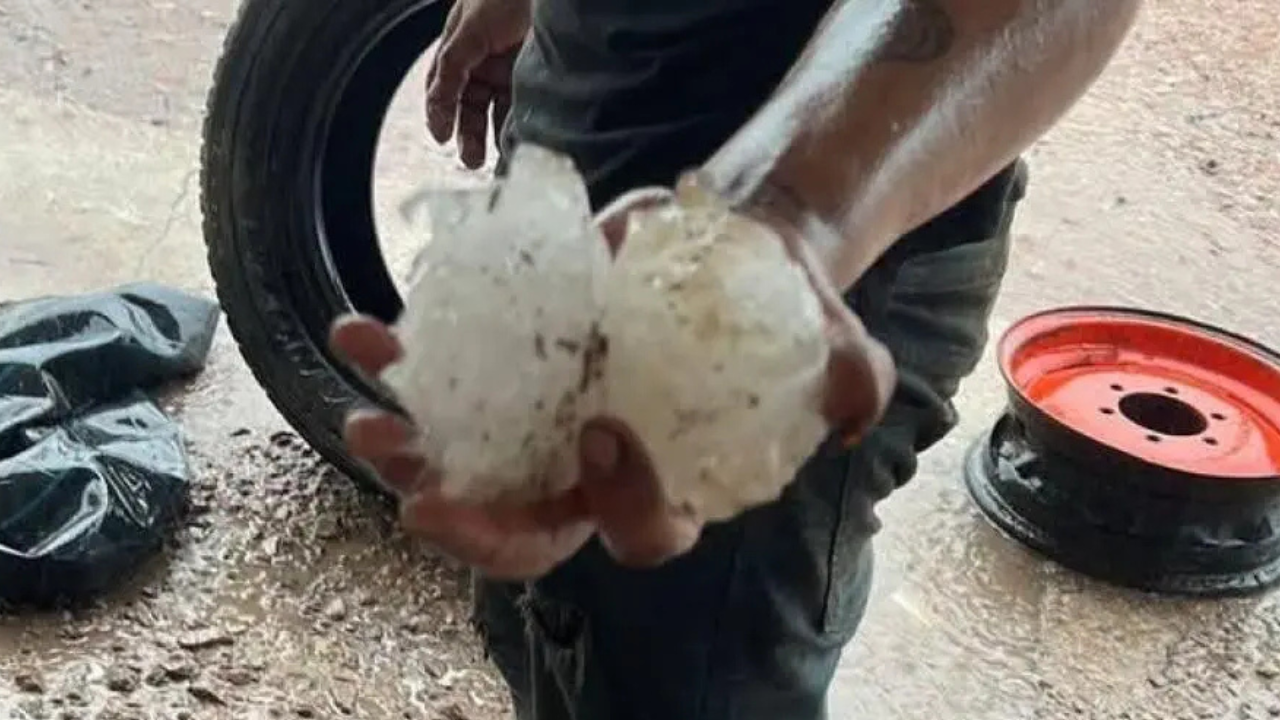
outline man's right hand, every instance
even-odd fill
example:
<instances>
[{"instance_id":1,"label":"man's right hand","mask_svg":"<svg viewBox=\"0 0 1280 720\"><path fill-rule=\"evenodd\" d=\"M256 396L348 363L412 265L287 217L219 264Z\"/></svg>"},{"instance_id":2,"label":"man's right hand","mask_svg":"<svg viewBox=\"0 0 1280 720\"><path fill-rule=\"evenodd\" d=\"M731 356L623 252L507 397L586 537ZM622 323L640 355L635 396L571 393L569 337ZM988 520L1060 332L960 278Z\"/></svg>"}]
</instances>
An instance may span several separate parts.
<instances>
[{"instance_id":1,"label":"man's right hand","mask_svg":"<svg viewBox=\"0 0 1280 720\"><path fill-rule=\"evenodd\" d=\"M457 0L449 14L427 79L426 112L428 129L438 143L449 142L456 130L460 157L464 165L471 169L481 168L485 161L489 126L491 119L495 135L499 132L510 108L511 96L511 74L516 55L530 27L532 0Z\"/></svg>"}]
</instances>

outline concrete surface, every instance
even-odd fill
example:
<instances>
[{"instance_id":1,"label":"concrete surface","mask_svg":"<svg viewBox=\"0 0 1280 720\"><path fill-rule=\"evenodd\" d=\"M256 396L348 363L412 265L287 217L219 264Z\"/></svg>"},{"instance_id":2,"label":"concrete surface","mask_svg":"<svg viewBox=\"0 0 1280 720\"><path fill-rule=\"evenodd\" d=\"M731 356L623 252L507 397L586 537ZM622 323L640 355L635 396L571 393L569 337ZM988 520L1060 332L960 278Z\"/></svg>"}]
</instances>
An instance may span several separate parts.
<instances>
[{"instance_id":1,"label":"concrete surface","mask_svg":"<svg viewBox=\"0 0 1280 720\"><path fill-rule=\"evenodd\" d=\"M0 616L0 718L359 717L484 718L504 715L501 689L473 649L457 570L418 552L396 534L384 511L355 495L292 438L245 370L224 331L205 374L170 403L191 435L198 515L136 590L75 616ZM1149 597L1092 583L1026 552L995 533L976 512L959 482L960 453L999 411L1002 388L989 361L963 390L964 425L925 459L921 476L884 506L878 582L868 619L842 665L831 696L835 720L949 718L966 720L1232 718L1280 717L1280 613L1275 596L1223 602L1190 602ZM1018 222L1016 260L992 326L996 333L1027 312L1058 304L1117 302L1189 314L1280 346L1280 139L1280 23L1267 0L1163 0L1151 4L1122 56L1088 98L1032 153L1032 193ZM235 0L0 0L0 299L86 290L144 277L210 292L200 239L196 181L198 123L210 69ZM446 152L428 146L419 129L417 76L394 112L379 198L388 205L426 169L449 169Z\"/></svg>"}]
</instances>

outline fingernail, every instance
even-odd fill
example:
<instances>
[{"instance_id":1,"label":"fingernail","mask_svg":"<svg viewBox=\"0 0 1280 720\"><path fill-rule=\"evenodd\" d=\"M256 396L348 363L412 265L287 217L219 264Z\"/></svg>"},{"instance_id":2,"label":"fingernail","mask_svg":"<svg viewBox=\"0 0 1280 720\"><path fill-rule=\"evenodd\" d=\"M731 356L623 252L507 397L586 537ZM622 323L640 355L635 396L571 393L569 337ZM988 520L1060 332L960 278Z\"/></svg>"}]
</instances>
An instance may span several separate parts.
<instances>
[{"instance_id":1,"label":"fingernail","mask_svg":"<svg viewBox=\"0 0 1280 720\"><path fill-rule=\"evenodd\" d=\"M619 462L620 450L618 438L613 433L597 428L588 428L583 431L580 440L580 450L583 463L591 471L599 473L610 473L615 470Z\"/></svg>"}]
</instances>

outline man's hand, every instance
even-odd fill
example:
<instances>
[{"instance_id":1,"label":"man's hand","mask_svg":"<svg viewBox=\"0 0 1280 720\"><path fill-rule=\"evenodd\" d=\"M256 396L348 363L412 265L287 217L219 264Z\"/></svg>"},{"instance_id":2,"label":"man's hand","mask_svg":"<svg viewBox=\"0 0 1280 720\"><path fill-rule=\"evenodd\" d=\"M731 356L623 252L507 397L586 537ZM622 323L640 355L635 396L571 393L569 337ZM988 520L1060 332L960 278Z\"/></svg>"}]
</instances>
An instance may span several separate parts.
<instances>
[{"instance_id":1,"label":"man's hand","mask_svg":"<svg viewBox=\"0 0 1280 720\"><path fill-rule=\"evenodd\" d=\"M577 550L593 532L580 492L528 506L500 505L479 508L445 500L439 491L439 476L411 446L415 430L400 415L378 410L356 410L349 415L343 434L350 453L370 464L385 485L399 498L401 523L409 533L430 540L448 554L496 578L516 580L541 576ZM371 318L347 317L336 322L330 340L335 351L372 378L400 357L401 347L386 325Z\"/></svg>"},{"instance_id":2,"label":"man's hand","mask_svg":"<svg viewBox=\"0 0 1280 720\"><path fill-rule=\"evenodd\" d=\"M350 453L369 463L389 489L399 497L401 521L406 530L435 544L444 552L494 578L516 580L540 577L571 556L596 532L619 561L631 565L653 565L689 550L697 539L701 524L668 508L641 448L624 427L603 418L588 424L579 440L582 468L580 484L562 495L531 504L495 503L481 506L447 500L440 493L439 475L412 446L415 429L400 415L373 409L352 411L343 432ZM334 351L369 376L375 376L398 358L403 350L388 327L375 319L350 315L335 323L330 340Z\"/></svg>"},{"instance_id":3,"label":"man's hand","mask_svg":"<svg viewBox=\"0 0 1280 720\"><path fill-rule=\"evenodd\" d=\"M452 138L456 128L461 161L469 168L476 169L484 165L490 120L496 136L503 124L511 105L511 74L516 54L530 26L531 0L458 0L450 11L439 44L439 48L428 73L426 101L427 126L437 142L446 143Z\"/></svg>"},{"instance_id":4,"label":"man's hand","mask_svg":"<svg viewBox=\"0 0 1280 720\"><path fill-rule=\"evenodd\" d=\"M617 561L630 566L654 566L691 550L702 531L702 520L668 505L642 445L625 425L607 417L588 421L579 439L580 483L561 496L530 504L495 503L482 506L449 501L440 494L439 475L411 446L414 430L404 418L383 410L358 410L349 415L344 436L351 453L369 463L401 501L401 522L409 533L428 539L446 553L492 577L509 580L539 578L573 555L595 532ZM893 385L894 373L888 353L870 337L846 307L804 247L803 239L783 222L761 212L760 221L771 227L809 273L828 315L832 347L824 409L829 423L855 438L879 417ZM335 352L372 378L400 357L402 349L389 327L379 321L359 316L341 318L334 326L330 340ZM643 189L625 195L600 213L598 225L614 250L624 239L627 217L634 211L670 202L671 193L663 189Z\"/></svg>"},{"instance_id":5,"label":"man's hand","mask_svg":"<svg viewBox=\"0 0 1280 720\"><path fill-rule=\"evenodd\" d=\"M780 194L767 192L763 188L738 211L765 226L786 247L791 258L804 270L823 308L827 322L827 337L831 347L823 409L825 417L847 445L855 444L881 417L897 384L893 360L887 349L869 334L859 319L844 302L821 257L820 248L830 243L831 229L813 218L808 212ZM672 200L672 192L661 188L643 188L624 194L600 213L597 222L612 249L617 250L625 238L627 217L634 211L659 206ZM690 174L680 181L710 184L713 179Z\"/></svg>"}]
</instances>

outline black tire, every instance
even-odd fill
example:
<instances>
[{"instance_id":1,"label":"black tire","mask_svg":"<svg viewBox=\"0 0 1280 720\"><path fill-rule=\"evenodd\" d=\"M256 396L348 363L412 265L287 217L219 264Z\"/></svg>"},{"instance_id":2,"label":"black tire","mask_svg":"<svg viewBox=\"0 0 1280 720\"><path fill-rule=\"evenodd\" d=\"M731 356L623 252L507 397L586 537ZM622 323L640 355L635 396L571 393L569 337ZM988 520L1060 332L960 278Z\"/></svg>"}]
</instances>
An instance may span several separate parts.
<instances>
[{"instance_id":1,"label":"black tire","mask_svg":"<svg viewBox=\"0 0 1280 720\"><path fill-rule=\"evenodd\" d=\"M391 404L328 353L326 341L329 325L337 315L352 308L391 321L400 313L401 301L381 255L374 224L371 177L379 132L390 101L411 66L440 34L450 3L443 0L246 0L227 38L209 96L202 160L202 207L210 267L229 326L249 367L283 416L324 458L367 487L377 488L369 471L345 452L340 431L343 415L356 403Z\"/></svg>"}]
</instances>

